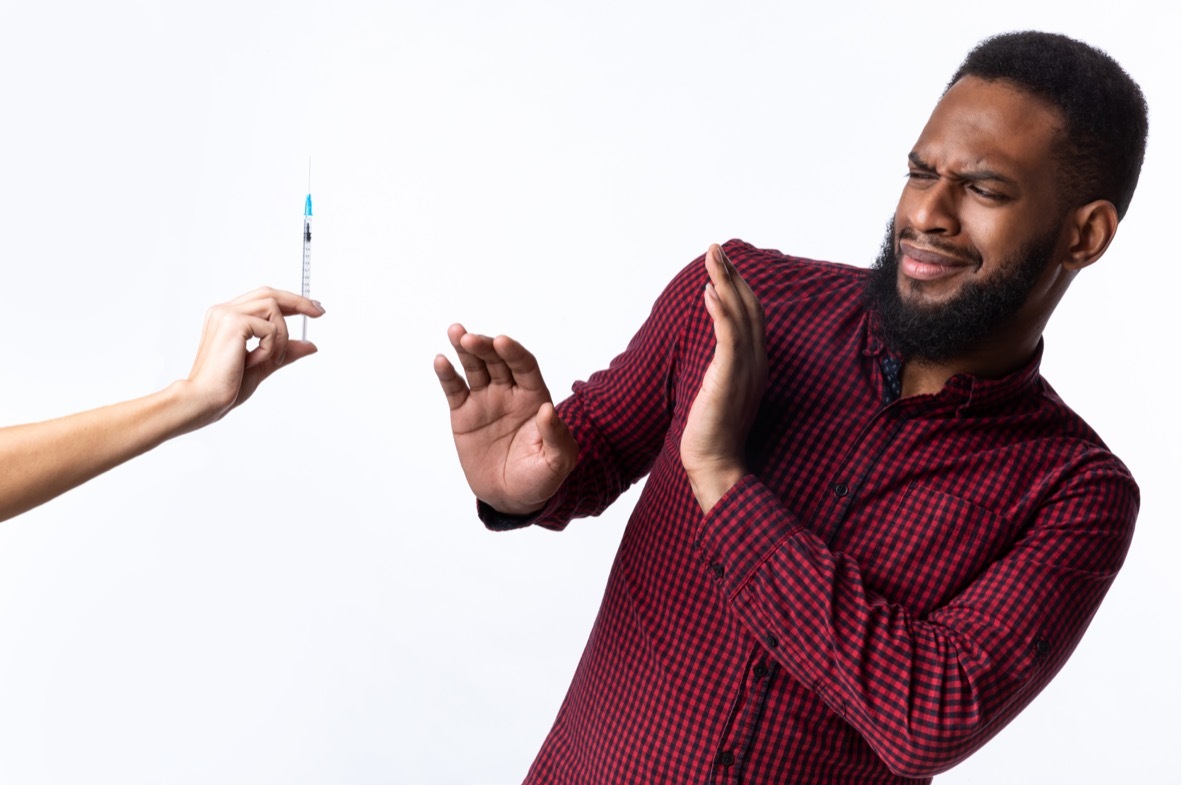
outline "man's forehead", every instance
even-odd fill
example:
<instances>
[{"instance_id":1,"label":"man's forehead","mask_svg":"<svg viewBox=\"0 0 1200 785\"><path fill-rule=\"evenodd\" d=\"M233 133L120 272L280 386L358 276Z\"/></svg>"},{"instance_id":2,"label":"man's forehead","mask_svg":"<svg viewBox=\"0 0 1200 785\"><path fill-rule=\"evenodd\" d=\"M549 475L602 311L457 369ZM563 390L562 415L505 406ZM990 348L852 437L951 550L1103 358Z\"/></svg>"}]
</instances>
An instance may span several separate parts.
<instances>
[{"instance_id":1,"label":"man's forehead","mask_svg":"<svg viewBox=\"0 0 1200 785\"><path fill-rule=\"evenodd\" d=\"M913 154L926 163L937 167L939 159L952 158L960 166L1004 168L1037 166L1047 163L1053 156L1056 143L1064 128L1062 112L1043 99L1008 82L985 80L972 76L962 78L949 88L935 107L913 150Z\"/></svg>"}]
</instances>

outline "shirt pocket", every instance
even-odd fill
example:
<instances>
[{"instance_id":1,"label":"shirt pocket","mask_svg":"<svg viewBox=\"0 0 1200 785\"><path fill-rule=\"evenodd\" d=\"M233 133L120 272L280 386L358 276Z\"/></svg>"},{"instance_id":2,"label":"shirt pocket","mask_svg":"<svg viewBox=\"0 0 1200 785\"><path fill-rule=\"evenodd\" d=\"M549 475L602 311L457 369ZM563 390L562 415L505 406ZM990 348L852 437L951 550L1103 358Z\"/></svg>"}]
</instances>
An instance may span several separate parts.
<instances>
[{"instance_id":1,"label":"shirt pocket","mask_svg":"<svg viewBox=\"0 0 1200 785\"><path fill-rule=\"evenodd\" d=\"M1015 529L1004 517L972 502L919 483L911 483L905 489L899 505L881 513L880 518L870 529L873 533L864 555L869 554L869 563L860 565L869 584L890 602L900 603L913 612L923 615L939 607L958 594L1009 547Z\"/></svg>"}]
</instances>

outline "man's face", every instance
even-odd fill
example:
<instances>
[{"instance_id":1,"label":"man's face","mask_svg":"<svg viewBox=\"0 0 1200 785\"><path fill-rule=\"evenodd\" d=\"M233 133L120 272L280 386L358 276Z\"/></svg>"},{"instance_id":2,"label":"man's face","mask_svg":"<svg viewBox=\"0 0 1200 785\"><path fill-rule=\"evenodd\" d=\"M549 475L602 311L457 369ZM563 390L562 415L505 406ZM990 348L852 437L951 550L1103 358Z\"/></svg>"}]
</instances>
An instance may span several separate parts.
<instances>
[{"instance_id":1,"label":"man's face","mask_svg":"<svg viewBox=\"0 0 1200 785\"><path fill-rule=\"evenodd\" d=\"M966 77L949 89L936 108L909 157L909 176L873 274L869 295L879 310L890 346L904 355L940 362L962 355L1015 323L1043 321L1053 307L1046 281L1057 253L1065 209L1059 202L1053 144L1062 124L1058 111L1041 101L1007 84Z\"/></svg>"}]
</instances>

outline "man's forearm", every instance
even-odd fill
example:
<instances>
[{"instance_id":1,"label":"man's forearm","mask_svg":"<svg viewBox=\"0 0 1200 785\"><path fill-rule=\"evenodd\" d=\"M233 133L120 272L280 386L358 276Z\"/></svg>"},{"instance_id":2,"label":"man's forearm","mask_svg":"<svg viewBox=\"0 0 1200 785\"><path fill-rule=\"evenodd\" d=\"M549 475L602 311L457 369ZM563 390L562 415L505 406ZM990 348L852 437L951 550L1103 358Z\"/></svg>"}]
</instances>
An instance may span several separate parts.
<instances>
[{"instance_id":1,"label":"man's forearm","mask_svg":"<svg viewBox=\"0 0 1200 785\"><path fill-rule=\"evenodd\" d=\"M1041 520L1030 523L1030 533L953 598L929 613L915 613L870 591L854 558L832 550L752 475L740 482L710 510L697 539L697 558L751 632L764 641L770 655L856 729L896 774L913 778L933 776L960 761L998 732L1050 679L1075 646L1122 560L1136 511L1136 492L1126 479L1096 470L1041 507ZM1080 499L1108 498L1103 518L1072 528ZM1077 548L1080 527L1094 533L1091 550Z\"/></svg>"}]
</instances>

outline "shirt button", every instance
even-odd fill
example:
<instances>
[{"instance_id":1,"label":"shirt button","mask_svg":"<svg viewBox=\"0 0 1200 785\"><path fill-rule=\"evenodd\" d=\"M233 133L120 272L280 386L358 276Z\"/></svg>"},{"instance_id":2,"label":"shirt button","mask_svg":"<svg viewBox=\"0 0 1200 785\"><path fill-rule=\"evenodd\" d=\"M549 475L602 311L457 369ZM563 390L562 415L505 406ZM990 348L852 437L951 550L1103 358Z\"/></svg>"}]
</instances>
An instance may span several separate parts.
<instances>
[{"instance_id":1,"label":"shirt button","mask_svg":"<svg viewBox=\"0 0 1200 785\"><path fill-rule=\"evenodd\" d=\"M715 560L714 560L709 563L709 568L711 572L715 577L719 578L723 577L725 571L722 565Z\"/></svg>"},{"instance_id":2,"label":"shirt button","mask_svg":"<svg viewBox=\"0 0 1200 785\"><path fill-rule=\"evenodd\" d=\"M777 647L779 643L778 639L772 634L768 634L765 638L765 643L768 648L773 649Z\"/></svg>"},{"instance_id":3,"label":"shirt button","mask_svg":"<svg viewBox=\"0 0 1200 785\"><path fill-rule=\"evenodd\" d=\"M754 666L753 671L755 678L760 679L764 677L768 674L769 670L768 666L763 663L759 663Z\"/></svg>"},{"instance_id":4,"label":"shirt button","mask_svg":"<svg viewBox=\"0 0 1200 785\"><path fill-rule=\"evenodd\" d=\"M833 487L833 492L837 497L841 498L846 497L849 492L849 487L844 483L836 483Z\"/></svg>"},{"instance_id":5,"label":"shirt button","mask_svg":"<svg viewBox=\"0 0 1200 785\"><path fill-rule=\"evenodd\" d=\"M732 766L735 761L735 755L730 751L725 751L720 754L719 761L720 765L727 767Z\"/></svg>"},{"instance_id":6,"label":"shirt button","mask_svg":"<svg viewBox=\"0 0 1200 785\"><path fill-rule=\"evenodd\" d=\"M1036 656L1040 658L1046 657L1050 652L1050 645L1048 641L1039 637L1034 640L1033 646Z\"/></svg>"}]
</instances>

